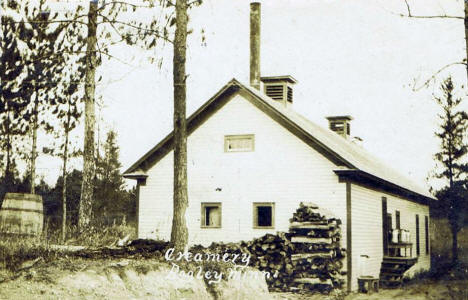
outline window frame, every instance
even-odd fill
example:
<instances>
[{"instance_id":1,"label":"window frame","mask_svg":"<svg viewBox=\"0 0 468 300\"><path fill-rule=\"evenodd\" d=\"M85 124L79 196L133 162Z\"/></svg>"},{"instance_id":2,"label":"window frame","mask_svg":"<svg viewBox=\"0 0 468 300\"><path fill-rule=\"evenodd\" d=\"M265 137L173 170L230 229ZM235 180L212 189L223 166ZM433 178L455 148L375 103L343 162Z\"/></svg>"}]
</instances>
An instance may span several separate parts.
<instances>
[{"instance_id":1,"label":"window frame","mask_svg":"<svg viewBox=\"0 0 468 300\"><path fill-rule=\"evenodd\" d=\"M253 206L253 228L256 229L274 229L275 227L275 202L254 202L252 208ZM271 207L271 226L259 226L258 223L258 212L257 208L259 207L263 207L263 206L267 207Z\"/></svg>"},{"instance_id":2,"label":"window frame","mask_svg":"<svg viewBox=\"0 0 468 300\"><path fill-rule=\"evenodd\" d=\"M251 152L255 151L255 135L253 134L241 134L237 135L225 135L224 138L224 152L227 153L247 152ZM251 146L250 148L238 149L229 149L228 147L230 139L231 140L239 140L241 139L249 139L253 142L251 142Z\"/></svg>"},{"instance_id":3,"label":"window frame","mask_svg":"<svg viewBox=\"0 0 468 300\"><path fill-rule=\"evenodd\" d=\"M222 226L222 203L220 202L201 202L201 220L200 227L203 228L221 228ZM218 226L214 226L206 225L206 208L208 208L209 207L215 207L219 208L219 224Z\"/></svg>"}]
</instances>

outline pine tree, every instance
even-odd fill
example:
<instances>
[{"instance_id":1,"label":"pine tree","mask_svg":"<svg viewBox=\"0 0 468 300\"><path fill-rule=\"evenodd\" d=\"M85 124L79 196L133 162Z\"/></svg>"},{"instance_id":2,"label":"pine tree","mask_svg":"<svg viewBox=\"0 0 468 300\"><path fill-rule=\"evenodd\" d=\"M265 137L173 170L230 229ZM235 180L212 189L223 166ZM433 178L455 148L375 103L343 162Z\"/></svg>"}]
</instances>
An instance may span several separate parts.
<instances>
[{"instance_id":1,"label":"pine tree","mask_svg":"<svg viewBox=\"0 0 468 300\"><path fill-rule=\"evenodd\" d=\"M79 213L79 224L80 230L84 229L89 226L92 218L93 190L93 181L95 176L94 172L95 168L94 162L95 148L94 150L95 130L95 87L96 83L95 76L98 65L97 54L97 20L98 0L93 0L89 2L86 47L86 62L84 96L85 106L85 125L83 160L83 180L81 190L81 195Z\"/></svg>"},{"instance_id":2,"label":"pine tree","mask_svg":"<svg viewBox=\"0 0 468 300\"><path fill-rule=\"evenodd\" d=\"M95 176L95 149L94 145L95 135L95 100L96 70L101 61L101 56L105 56L109 58L116 58L109 53L109 46L116 43L123 42L129 45L139 45L146 49L150 49L156 47L156 40L161 38L167 41L167 32L164 27L169 25L159 26L158 17L154 16L153 20L147 22L143 22L137 19L129 20L129 15L124 14L131 8L134 17L137 9L154 9L154 0L145 1L148 5L138 5L123 1L109 2L94 0L90 0L87 21L87 38L85 82L85 110L84 114L85 118L85 129L83 159L83 180L80 207L79 227L84 230L88 227L92 219L94 195L93 183ZM125 21L119 18L120 15L125 15ZM164 3L167 1L160 1L158 2Z\"/></svg>"},{"instance_id":3,"label":"pine tree","mask_svg":"<svg viewBox=\"0 0 468 300\"><path fill-rule=\"evenodd\" d=\"M21 118L27 121L25 125L27 131L31 132L32 138L30 157L30 179L31 193L35 193L35 187L37 147L37 134L40 126L49 132L56 128L50 123L48 113L57 110L58 103L57 98L62 96L61 91L70 89L70 78L63 76L66 68L71 68L72 61L67 53L71 50L72 46L79 49L83 47L80 29L72 24L65 25L55 22L65 14L52 13L44 0L40 0L36 6L28 1L22 4L21 14L24 19L24 25L19 37L27 46L24 52L26 57L24 61L26 74L22 89L23 98L28 102L28 109L22 113ZM81 61L73 61L78 66ZM46 115L39 119L41 114Z\"/></svg>"},{"instance_id":4,"label":"pine tree","mask_svg":"<svg viewBox=\"0 0 468 300\"><path fill-rule=\"evenodd\" d=\"M117 133L111 129L107 134L106 140L103 146L103 156L99 155L96 164L96 174L95 187L96 201L94 202L93 209L96 220L107 225L117 217L126 215L125 206L126 192L123 188L124 184L123 178L121 174L121 164L119 160L119 148L117 142Z\"/></svg>"},{"instance_id":5,"label":"pine tree","mask_svg":"<svg viewBox=\"0 0 468 300\"><path fill-rule=\"evenodd\" d=\"M187 41L188 5L186 0L176 0L176 16L175 23L176 27L173 50L173 75L174 97L174 114L173 118L174 128L174 164L173 168L174 172L173 205L173 215L171 237L171 242L176 250L183 251L188 243L188 231L185 214L188 205L187 184L187 141L186 118L186 75L185 70Z\"/></svg>"},{"instance_id":6,"label":"pine tree","mask_svg":"<svg viewBox=\"0 0 468 300\"><path fill-rule=\"evenodd\" d=\"M436 134L440 141L441 151L435 154L436 161L440 164L441 170L435 177L446 180L447 186L435 193L440 201L440 208L444 209L449 221L452 233L452 259L455 264L458 259L458 242L457 235L461 228L464 216L467 206L468 191L466 181L468 178L468 165L466 162L468 150L468 145L465 139L468 131L468 112L458 109L464 98L454 96L455 90L453 80L449 77L442 83L441 87L442 97L435 97L436 101L442 109L439 119L441 120L440 129Z\"/></svg>"},{"instance_id":7,"label":"pine tree","mask_svg":"<svg viewBox=\"0 0 468 300\"><path fill-rule=\"evenodd\" d=\"M24 46L17 38L23 26L22 24L17 24L15 18L17 15L19 8L15 1L1 2L1 10L8 13L2 13L1 17L0 58L0 155L1 161L0 166L3 170L3 176L1 176L0 201L2 201L4 195L13 186L15 169L14 168L17 152L14 145L15 139L22 131L19 115L25 107L27 103L23 100L20 87L21 83L21 75L24 70L24 65L20 63L23 60L20 49Z\"/></svg>"}]
</instances>

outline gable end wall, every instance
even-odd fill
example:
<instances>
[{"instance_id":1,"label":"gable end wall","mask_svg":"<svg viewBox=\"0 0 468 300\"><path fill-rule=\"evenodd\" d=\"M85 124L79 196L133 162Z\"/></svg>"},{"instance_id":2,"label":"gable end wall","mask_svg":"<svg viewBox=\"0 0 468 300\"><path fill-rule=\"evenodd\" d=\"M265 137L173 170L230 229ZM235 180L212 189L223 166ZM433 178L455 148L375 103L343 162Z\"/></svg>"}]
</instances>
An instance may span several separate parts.
<instances>
[{"instance_id":1,"label":"gable end wall","mask_svg":"<svg viewBox=\"0 0 468 300\"><path fill-rule=\"evenodd\" d=\"M189 206L187 212L187 218L189 229L189 243L194 244L200 243L207 245L213 240L234 241L247 240L278 231L288 231L289 220L301 201L313 202L336 213L340 219L345 220L346 214L345 184L338 182L338 176L331 171L337 167L323 156L241 96L237 94L195 130L188 138L188 184ZM173 152L171 151L147 171L148 176L145 186L140 186L139 225L139 237L169 239L170 235L172 214L173 165ZM275 229L253 229L253 202L275 202ZM212 228L200 228L201 210L201 202L222 202L222 227L218 229ZM255 151L251 152L225 153L224 148L224 135L255 134Z\"/></svg>"}]
</instances>

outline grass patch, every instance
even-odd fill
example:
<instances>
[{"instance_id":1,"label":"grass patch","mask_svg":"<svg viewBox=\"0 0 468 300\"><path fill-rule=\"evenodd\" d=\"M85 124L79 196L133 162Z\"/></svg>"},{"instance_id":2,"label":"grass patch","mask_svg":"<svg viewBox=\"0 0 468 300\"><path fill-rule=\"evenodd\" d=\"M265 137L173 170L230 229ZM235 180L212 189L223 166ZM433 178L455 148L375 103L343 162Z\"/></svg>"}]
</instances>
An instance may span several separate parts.
<instances>
[{"instance_id":1,"label":"grass patch","mask_svg":"<svg viewBox=\"0 0 468 300\"><path fill-rule=\"evenodd\" d=\"M112 226L105 227L99 226L92 226L85 231L81 232L78 231L77 228L70 228L69 230L71 238L70 238L64 243L67 245L73 245L89 247L97 247L112 246L116 244L118 240L129 236L129 240L136 238L136 228L132 226L126 225L116 225Z\"/></svg>"},{"instance_id":2,"label":"grass patch","mask_svg":"<svg viewBox=\"0 0 468 300\"><path fill-rule=\"evenodd\" d=\"M8 270L13 271L20 269L23 263L27 261L34 260L38 258L42 258L47 261L56 257L57 253L49 247L48 243L39 237L8 235L2 234L0 237L0 268L4 268Z\"/></svg>"}]
</instances>

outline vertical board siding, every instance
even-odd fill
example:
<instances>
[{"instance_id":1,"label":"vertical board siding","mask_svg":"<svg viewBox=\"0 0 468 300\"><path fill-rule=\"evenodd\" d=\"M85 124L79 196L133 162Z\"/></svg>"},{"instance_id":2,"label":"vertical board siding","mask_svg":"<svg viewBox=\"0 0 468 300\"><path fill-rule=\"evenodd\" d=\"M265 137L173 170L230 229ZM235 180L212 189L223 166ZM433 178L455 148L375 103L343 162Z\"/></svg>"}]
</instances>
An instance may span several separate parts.
<instances>
[{"instance_id":1,"label":"vertical board siding","mask_svg":"<svg viewBox=\"0 0 468 300\"><path fill-rule=\"evenodd\" d=\"M338 183L338 178L332 171L336 166L241 96L236 95L188 137L188 185L189 205L187 211L187 221L189 229L189 243L208 245L213 241L220 240L228 242L252 239L275 231L289 231L289 220L301 201L313 202L322 207L334 212L337 217L343 220L343 232L346 232L346 198L345 183ZM170 235L172 215L172 174L173 152L171 151L156 164L147 171L148 176L146 185L140 187L139 228L139 237L169 239ZM275 206L275 227L271 229L253 229L253 202L273 202ZM222 228L201 228L200 202L222 202ZM245 135L253 134L255 143L253 152L225 152L223 138L227 135ZM343 235L342 242L347 239Z\"/></svg>"}]
</instances>

